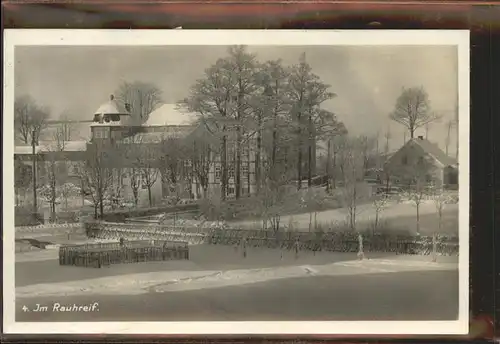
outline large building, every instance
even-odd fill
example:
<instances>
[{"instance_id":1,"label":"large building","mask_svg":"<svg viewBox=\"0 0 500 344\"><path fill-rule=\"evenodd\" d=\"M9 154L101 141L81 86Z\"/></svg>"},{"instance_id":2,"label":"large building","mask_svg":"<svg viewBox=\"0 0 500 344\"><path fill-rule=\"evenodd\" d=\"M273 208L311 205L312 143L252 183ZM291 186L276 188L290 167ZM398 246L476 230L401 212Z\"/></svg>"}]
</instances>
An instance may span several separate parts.
<instances>
[{"instance_id":1,"label":"large building","mask_svg":"<svg viewBox=\"0 0 500 344\"><path fill-rule=\"evenodd\" d=\"M55 165L57 169L57 183L69 182L83 186L82 163L90 161L99 150L101 158L100 162L111 174L111 186L107 188L107 193L116 193L127 202L134 202L136 193L140 204L157 204L169 197L175 197L196 199L208 191L220 190L221 178L220 157L216 149L206 149L207 154L201 162L187 155L186 151L181 149L181 145L193 145L194 149L188 152L200 152L201 141L215 147L220 144L198 120L197 115L183 111L173 104L165 104L151 113L143 124L138 124L128 110L127 106L123 107L111 96L109 100L100 106L95 112L89 129L90 133L88 140L59 142L52 141L40 141L37 146L16 146L14 155L17 166L16 170L29 176L33 159L37 161L37 183L38 187L49 182L49 176L55 171L50 169ZM241 194L252 193L255 188L254 140L247 140L241 150L241 160L240 178ZM227 197L235 195L236 177L232 162L236 152L234 143L229 142L227 152L228 172ZM32 188L32 184L17 188L18 193ZM206 181L200 183L201 172L206 172ZM29 177L24 182L30 183L33 178ZM15 185L23 185L21 181Z\"/></svg>"}]
</instances>

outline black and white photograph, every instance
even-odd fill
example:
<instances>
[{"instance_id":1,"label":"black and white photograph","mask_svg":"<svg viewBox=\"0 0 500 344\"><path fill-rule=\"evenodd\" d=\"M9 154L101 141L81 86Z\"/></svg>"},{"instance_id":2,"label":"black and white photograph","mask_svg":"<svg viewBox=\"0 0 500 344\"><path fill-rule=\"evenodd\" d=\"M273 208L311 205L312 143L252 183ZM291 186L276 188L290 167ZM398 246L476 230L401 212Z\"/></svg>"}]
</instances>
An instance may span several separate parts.
<instances>
[{"instance_id":1,"label":"black and white photograph","mask_svg":"<svg viewBox=\"0 0 500 344\"><path fill-rule=\"evenodd\" d=\"M468 332L469 200L469 36L467 31L361 31L33 30L6 30L4 49L4 157L3 164L4 326L6 333L233 333L458 334Z\"/></svg>"}]
</instances>

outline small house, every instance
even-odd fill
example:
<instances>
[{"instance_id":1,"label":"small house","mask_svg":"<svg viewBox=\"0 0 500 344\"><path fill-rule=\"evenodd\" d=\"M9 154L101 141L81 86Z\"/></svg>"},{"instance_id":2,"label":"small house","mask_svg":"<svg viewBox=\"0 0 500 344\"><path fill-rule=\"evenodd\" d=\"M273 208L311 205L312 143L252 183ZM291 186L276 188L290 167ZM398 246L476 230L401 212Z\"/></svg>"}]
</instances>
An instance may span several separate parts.
<instances>
[{"instance_id":1,"label":"small house","mask_svg":"<svg viewBox=\"0 0 500 344\"><path fill-rule=\"evenodd\" d=\"M455 158L449 156L436 145L421 136L418 137L410 140L386 160L384 168L391 176L395 176L400 183L404 183L405 175L415 173L425 160L431 167L426 169L424 177L426 182L444 186L455 189L458 185L458 163Z\"/></svg>"}]
</instances>

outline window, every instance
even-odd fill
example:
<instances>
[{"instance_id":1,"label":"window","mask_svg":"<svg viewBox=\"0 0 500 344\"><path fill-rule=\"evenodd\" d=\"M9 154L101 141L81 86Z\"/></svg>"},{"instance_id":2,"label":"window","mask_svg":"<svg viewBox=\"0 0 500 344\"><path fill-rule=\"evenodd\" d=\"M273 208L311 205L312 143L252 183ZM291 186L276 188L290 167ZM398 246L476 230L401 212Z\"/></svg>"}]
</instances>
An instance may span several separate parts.
<instances>
[{"instance_id":1,"label":"window","mask_svg":"<svg viewBox=\"0 0 500 344\"><path fill-rule=\"evenodd\" d=\"M426 182L430 183L431 181L432 183L432 179L433 179L431 175L429 174L427 174L426 177Z\"/></svg>"},{"instance_id":2,"label":"window","mask_svg":"<svg viewBox=\"0 0 500 344\"><path fill-rule=\"evenodd\" d=\"M234 186L229 186L228 189L228 191L227 191L229 195L231 195L235 193L235 189Z\"/></svg>"},{"instance_id":3,"label":"window","mask_svg":"<svg viewBox=\"0 0 500 344\"><path fill-rule=\"evenodd\" d=\"M107 129L109 128L94 128L94 133L93 137L97 139L104 139L109 138L109 132Z\"/></svg>"},{"instance_id":4,"label":"window","mask_svg":"<svg viewBox=\"0 0 500 344\"><path fill-rule=\"evenodd\" d=\"M418 163L421 165L425 164L424 163L424 158L422 155L420 158L419 156Z\"/></svg>"},{"instance_id":5,"label":"window","mask_svg":"<svg viewBox=\"0 0 500 344\"><path fill-rule=\"evenodd\" d=\"M216 166L215 169L215 182L220 182L221 176L221 170L219 166Z\"/></svg>"},{"instance_id":6,"label":"window","mask_svg":"<svg viewBox=\"0 0 500 344\"><path fill-rule=\"evenodd\" d=\"M408 163L408 158L407 156L403 156L402 160L402 164L405 165L409 164Z\"/></svg>"}]
</instances>

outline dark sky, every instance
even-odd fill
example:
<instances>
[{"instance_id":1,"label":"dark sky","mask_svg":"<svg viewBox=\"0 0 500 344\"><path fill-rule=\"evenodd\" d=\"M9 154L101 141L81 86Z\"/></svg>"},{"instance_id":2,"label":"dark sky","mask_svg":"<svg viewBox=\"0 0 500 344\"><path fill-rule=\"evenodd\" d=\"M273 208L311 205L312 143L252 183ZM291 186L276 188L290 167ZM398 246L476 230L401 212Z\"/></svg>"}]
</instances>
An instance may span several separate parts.
<instances>
[{"instance_id":1,"label":"dark sky","mask_svg":"<svg viewBox=\"0 0 500 344\"><path fill-rule=\"evenodd\" d=\"M445 122L453 116L457 99L457 51L453 46L250 46L249 51L256 53L260 61L280 58L287 64L296 63L301 53L305 52L313 71L326 83L331 85L331 91L337 94L336 98L324 104L325 108L336 113L350 131L356 134L376 134L378 130L382 137L390 124L393 135L392 146L401 146L403 139L401 126L387 120L402 87L423 86L429 94L432 108L446 117L443 121L434 125L429 134L429 140L437 142L443 149L446 132ZM203 76L203 70L226 54L227 46L172 46L144 47L38 46L19 47L15 48L15 88L16 96L28 94L51 109L52 117L56 118L64 111L69 111L74 118L91 119L95 110L114 92L122 81L141 81L155 83L162 91L165 102L174 103L186 96L189 88L195 80ZM455 139L453 135L450 154L454 153Z\"/></svg>"}]
</instances>

